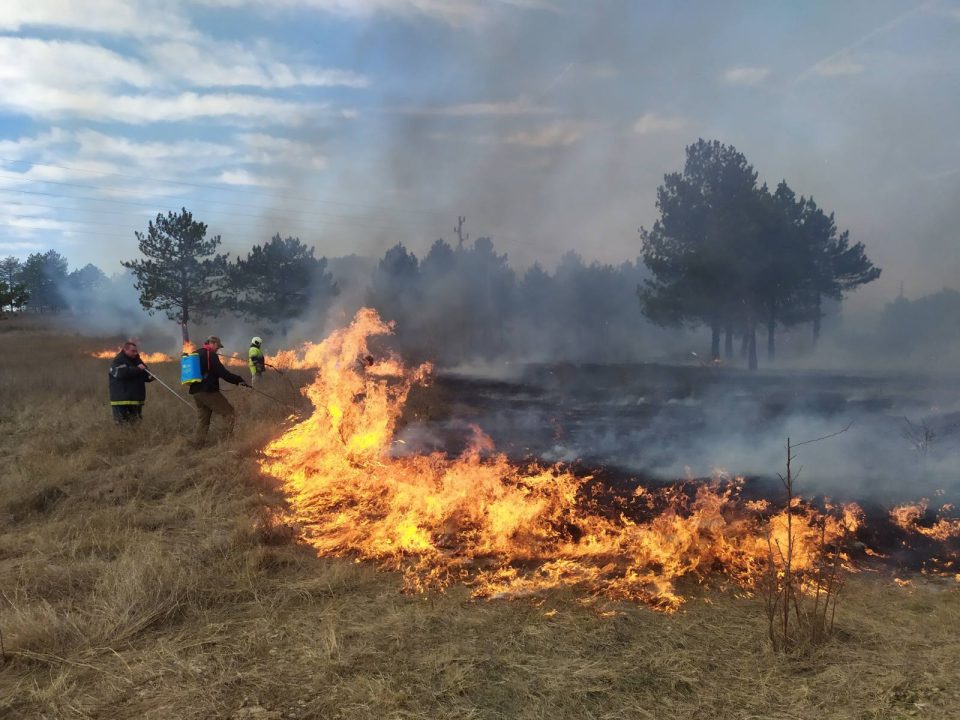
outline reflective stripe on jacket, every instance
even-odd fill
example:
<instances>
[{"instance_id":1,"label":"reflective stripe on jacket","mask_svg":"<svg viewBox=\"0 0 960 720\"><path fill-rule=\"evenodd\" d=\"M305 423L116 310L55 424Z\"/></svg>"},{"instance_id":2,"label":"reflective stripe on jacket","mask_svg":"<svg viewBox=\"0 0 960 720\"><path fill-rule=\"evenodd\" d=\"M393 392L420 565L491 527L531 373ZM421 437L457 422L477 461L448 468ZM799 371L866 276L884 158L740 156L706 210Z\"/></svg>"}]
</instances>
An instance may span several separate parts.
<instances>
[{"instance_id":1,"label":"reflective stripe on jacket","mask_svg":"<svg viewBox=\"0 0 960 720\"><path fill-rule=\"evenodd\" d=\"M261 349L251 344L248 354L248 366L252 376L258 373L263 373L265 370L265 357Z\"/></svg>"},{"instance_id":2,"label":"reflective stripe on jacket","mask_svg":"<svg viewBox=\"0 0 960 720\"><path fill-rule=\"evenodd\" d=\"M123 404L143 404L146 396L145 383L152 381L152 377L145 371L137 366L142 363L139 355L129 359L121 350L114 358L109 369L109 398L112 405Z\"/></svg>"}]
</instances>

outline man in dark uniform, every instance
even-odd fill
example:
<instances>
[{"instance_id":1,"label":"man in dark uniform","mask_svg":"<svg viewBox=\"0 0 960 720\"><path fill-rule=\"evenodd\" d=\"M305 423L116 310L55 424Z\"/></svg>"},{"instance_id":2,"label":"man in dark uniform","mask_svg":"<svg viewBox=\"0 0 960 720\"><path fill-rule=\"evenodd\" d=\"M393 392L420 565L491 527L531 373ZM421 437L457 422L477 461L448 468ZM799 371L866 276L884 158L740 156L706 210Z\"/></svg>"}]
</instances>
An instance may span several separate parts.
<instances>
[{"instance_id":1,"label":"man in dark uniform","mask_svg":"<svg viewBox=\"0 0 960 720\"><path fill-rule=\"evenodd\" d=\"M142 418L142 408L145 401L145 384L154 380L140 357L136 343L128 341L113 359L109 372L109 395L114 421L118 424L126 424L136 422Z\"/></svg>"},{"instance_id":2,"label":"man in dark uniform","mask_svg":"<svg viewBox=\"0 0 960 720\"><path fill-rule=\"evenodd\" d=\"M232 433L235 423L235 412L233 407L220 392L219 380L222 379L231 384L249 387L243 378L227 370L220 361L217 351L223 347L218 336L210 336L198 351L202 381L190 384L189 391L197 408L197 417L194 436L194 445L201 448L206 440L212 416L215 413L222 416L226 427L224 436L229 437Z\"/></svg>"}]
</instances>

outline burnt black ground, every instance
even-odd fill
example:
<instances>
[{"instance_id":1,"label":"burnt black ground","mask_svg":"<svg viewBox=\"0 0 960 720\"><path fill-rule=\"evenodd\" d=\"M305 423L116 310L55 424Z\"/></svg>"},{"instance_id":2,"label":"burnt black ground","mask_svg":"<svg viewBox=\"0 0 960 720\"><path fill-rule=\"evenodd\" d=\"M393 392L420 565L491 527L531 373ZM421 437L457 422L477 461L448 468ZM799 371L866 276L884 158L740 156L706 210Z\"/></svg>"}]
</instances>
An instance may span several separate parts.
<instances>
[{"instance_id":1,"label":"burnt black ground","mask_svg":"<svg viewBox=\"0 0 960 720\"><path fill-rule=\"evenodd\" d=\"M960 379L903 374L856 375L808 371L750 372L722 367L635 365L533 365L515 368L507 380L440 372L432 385L411 395L412 421L400 431L406 450L440 449L458 453L470 439L470 425L476 425L513 459L573 463L586 474L603 473L612 482L657 484L693 477L708 477L719 472L748 477L747 489L765 497L778 488L777 473L784 472L786 438L798 443L851 428L835 438L798 448L799 487L803 493L884 505L926 497L938 503L960 500L960 496Z\"/></svg>"}]
</instances>

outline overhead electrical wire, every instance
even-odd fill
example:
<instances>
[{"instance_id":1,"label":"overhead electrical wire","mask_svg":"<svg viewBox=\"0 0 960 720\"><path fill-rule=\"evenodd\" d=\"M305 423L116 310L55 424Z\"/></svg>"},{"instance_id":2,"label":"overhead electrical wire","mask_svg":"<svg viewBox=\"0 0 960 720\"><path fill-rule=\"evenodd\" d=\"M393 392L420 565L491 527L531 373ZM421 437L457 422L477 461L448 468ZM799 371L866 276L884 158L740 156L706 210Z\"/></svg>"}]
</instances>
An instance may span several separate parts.
<instances>
[{"instance_id":1,"label":"overhead electrical wire","mask_svg":"<svg viewBox=\"0 0 960 720\"><path fill-rule=\"evenodd\" d=\"M195 214L204 216L221 215L267 220L264 215L211 208L207 206L214 205L260 211L271 214L271 219L287 223L301 229L314 230L337 224L355 224L377 230L392 230L401 227L419 233L424 233L423 227L415 224L413 218L362 216L318 210L300 210L297 215L321 217L323 225L318 228L303 228L310 218L286 218L273 215L274 208L207 198L188 200L158 192L159 200L153 202L112 197L93 197L68 193L48 192L0 185L0 194L5 192L92 203L104 203L149 209L151 216L165 200L174 201L181 206L191 205ZM259 196L310 203L319 203L380 210L396 213L415 213L440 217L446 213L416 208L400 208L272 194L253 188L223 187L208 184L164 179L147 176L94 170L64 165L0 157L0 162L42 166L106 176L112 176L227 192L255 193ZM65 182L25 176L10 169L8 174L0 173L0 178L22 182L70 187L96 192L143 193L138 189ZM130 238L132 231L140 228L123 229L123 235L108 235L101 233L84 233L62 228L34 227L16 223L0 223L1 226L65 233L75 236ZM97 208L68 207L38 204L34 206L65 212L97 213L123 216L125 213ZM513 238L517 242L553 250L549 245ZM96 224L101 227L110 226L78 220L66 219L59 222L78 224ZM237 231L233 227L214 222L214 230ZM223 241L222 246L240 247L233 241ZM251 230L246 227L238 231L246 235ZM56 220L37 216L37 220Z\"/></svg>"},{"instance_id":2,"label":"overhead electrical wire","mask_svg":"<svg viewBox=\"0 0 960 720\"><path fill-rule=\"evenodd\" d=\"M276 218L302 228L306 223L316 222L320 228L339 223L354 224L375 229L389 229L399 227L415 228L414 226L369 218L345 216L312 221L308 219ZM5 192L65 199L119 204L150 209L151 220L154 212L158 212L157 204L107 198L93 198L61 193L53 193L0 187L0 194ZM11 206L19 205L40 207L67 212L79 212L124 215L134 215L136 212L125 213L97 208L72 207L57 205L46 205L39 203L7 203ZM210 209L194 204L194 214L211 215L221 215L233 217L245 217L264 221L264 215L226 210ZM224 227L219 223L212 223L217 227ZM247 232L250 228L245 228L242 232Z\"/></svg>"},{"instance_id":3,"label":"overhead electrical wire","mask_svg":"<svg viewBox=\"0 0 960 720\"><path fill-rule=\"evenodd\" d=\"M217 192L255 193L262 197L273 197L279 199L353 207L365 210L380 210L394 214L399 213L416 213L441 217L447 214L437 210L382 206L365 203L340 201L311 197L300 197L276 193L271 193L260 188L232 186L159 178L151 176L96 170L36 161L0 157L0 162L54 168L104 176L112 176L151 181L163 184L213 190ZM34 178L41 182L48 182L38 178ZM16 176L21 174L11 170Z\"/></svg>"},{"instance_id":4,"label":"overhead electrical wire","mask_svg":"<svg viewBox=\"0 0 960 720\"><path fill-rule=\"evenodd\" d=\"M0 180L14 180L45 185L52 185L77 188L97 192L118 192L143 194L139 190L128 188L120 188L108 186L100 186L24 177L15 173L11 174L0 173ZM372 216L360 216L316 210L301 210L299 214L326 217L344 218L348 220L363 222L380 219ZM229 207L270 212L276 209L270 206L252 206L248 203L238 203L220 200L205 199L200 201L201 205L211 204ZM120 202L155 208L158 203L149 203L109 198L94 198L64 194L60 196L97 202ZM158 193L156 194L182 206L197 204L193 201L187 201L183 197L167 196ZM30 192L16 188L7 188L0 186L0 190L6 190L31 194L42 194L38 191ZM383 218L384 221L396 222L396 218ZM248 215L252 217L262 217L259 215Z\"/></svg>"}]
</instances>

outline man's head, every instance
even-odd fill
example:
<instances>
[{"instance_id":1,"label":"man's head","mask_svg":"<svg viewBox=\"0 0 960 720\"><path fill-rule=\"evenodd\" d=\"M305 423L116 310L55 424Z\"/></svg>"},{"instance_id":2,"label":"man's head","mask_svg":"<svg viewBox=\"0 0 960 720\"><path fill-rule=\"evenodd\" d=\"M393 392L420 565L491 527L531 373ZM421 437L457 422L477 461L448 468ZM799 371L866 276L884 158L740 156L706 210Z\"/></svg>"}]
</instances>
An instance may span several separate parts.
<instances>
[{"instance_id":1,"label":"man's head","mask_svg":"<svg viewBox=\"0 0 960 720\"><path fill-rule=\"evenodd\" d=\"M251 345L255 347L260 348L262 344L262 339L258 336L256 336L251 339Z\"/></svg>"},{"instance_id":2,"label":"man's head","mask_svg":"<svg viewBox=\"0 0 960 720\"><path fill-rule=\"evenodd\" d=\"M206 339L205 343L205 347L211 350L215 351L221 349L223 345L219 337L211 335Z\"/></svg>"},{"instance_id":3,"label":"man's head","mask_svg":"<svg viewBox=\"0 0 960 720\"><path fill-rule=\"evenodd\" d=\"M137 344L131 341L127 341L129 342L125 342L122 348L122 352L129 358L133 359L138 357L138 348Z\"/></svg>"}]
</instances>

